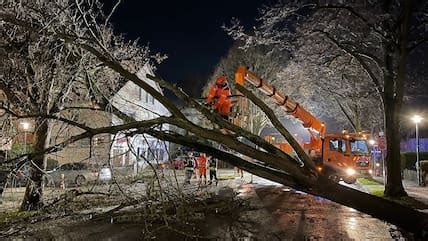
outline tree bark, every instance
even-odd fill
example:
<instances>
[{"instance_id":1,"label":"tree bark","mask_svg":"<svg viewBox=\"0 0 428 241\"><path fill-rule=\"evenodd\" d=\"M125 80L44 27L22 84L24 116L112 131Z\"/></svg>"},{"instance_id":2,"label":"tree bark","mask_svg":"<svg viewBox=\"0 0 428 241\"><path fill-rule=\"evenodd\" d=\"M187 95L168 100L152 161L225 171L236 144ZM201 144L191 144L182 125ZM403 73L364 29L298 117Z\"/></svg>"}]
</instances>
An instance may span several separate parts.
<instances>
[{"instance_id":1,"label":"tree bark","mask_svg":"<svg viewBox=\"0 0 428 241\"><path fill-rule=\"evenodd\" d=\"M387 146L386 164L387 170L387 178L384 192L385 196L394 197L407 196L402 184L401 164L400 155L400 142L401 138L400 133L400 115L404 91L404 84L406 79L408 51L407 47L410 24L411 6L411 0L404 1L403 18L398 29L399 47L398 49L393 47L393 43L386 43L385 53L386 73L384 76L385 96L384 100L385 114L385 126ZM394 74L394 57L397 57L397 75Z\"/></svg>"},{"instance_id":2,"label":"tree bark","mask_svg":"<svg viewBox=\"0 0 428 241\"><path fill-rule=\"evenodd\" d=\"M401 166L400 153L400 135L399 128L400 130L399 119L399 111L396 106L393 99L387 97L385 100L385 132L387 148L386 155L386 170L387 177L385 189L384 194L389 197L398 197L407 195L402 184Z\"/></svg>"},{"instance_id":3,"label":"tree bark","mask_svg":"<svg viewBox=\"0 0 428 241\"><path fill-rule=\"evenodd\" d=\"M36 210L41 206L42 202L42 179L43 175L42 170L44 166L44 155L37 155L31 160L30 165L30 179L27 183L25 194L21 206L21 211ZM34 136L33 151L37 153L45 150L45 143L47 139L48 129L48 121L44 119L38 119L36 122L36 126Z\"/></svg>"}]
</instances>

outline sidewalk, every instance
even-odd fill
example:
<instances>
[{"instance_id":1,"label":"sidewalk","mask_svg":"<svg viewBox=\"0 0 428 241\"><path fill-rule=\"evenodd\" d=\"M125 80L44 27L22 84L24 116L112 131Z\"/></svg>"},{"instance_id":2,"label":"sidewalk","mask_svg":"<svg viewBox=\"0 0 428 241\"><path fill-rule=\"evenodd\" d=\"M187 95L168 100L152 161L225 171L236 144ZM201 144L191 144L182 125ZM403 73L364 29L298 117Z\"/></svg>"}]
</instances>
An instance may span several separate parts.
<instances>
[{"instance_id":1,"label":"sidewalk","mask_svg":"<svg viewBox=\"0 0 428 241\"><path fill-rule=\"evenodd\" d=\"M413 181L407 180L402 180L403 184L405 190L409 196L415 198L415 199L424 203L427 205L428 205L428 186L422 187L417 185L417 183ZM383 184L383 177L377 177L373 176L373 179Z\"/></svg>"}]
</instances>

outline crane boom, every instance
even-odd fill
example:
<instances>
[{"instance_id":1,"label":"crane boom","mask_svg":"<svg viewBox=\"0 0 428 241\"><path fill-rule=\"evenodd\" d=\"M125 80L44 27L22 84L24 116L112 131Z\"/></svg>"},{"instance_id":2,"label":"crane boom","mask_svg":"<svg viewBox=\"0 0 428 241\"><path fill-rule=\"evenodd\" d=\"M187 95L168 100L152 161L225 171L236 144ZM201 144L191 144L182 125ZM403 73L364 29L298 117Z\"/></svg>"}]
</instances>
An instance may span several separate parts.
<instances>
[{"instance_id":1,"label":"crane boom","mask_svg":"<svg viewBox=\"0 0 428 241\"><path fill-rule=\"evenodd\" d=\"M271 85L261 78L252 72L248 70L246 66L240 66L237 70L235 74L235 83L243 86L246 80L247 81L254 86L259 89L265 94L273 99L277 105L284 109L285 111L301 121L303 126L309 130L311 135L311 144L314 148L320 150L322 143L322 138L324 138L325 132L325 124L317 118L313 116L310 112L306 111L303 107L286 95L277 90L275 86Z\"/></svg>"}]
</instances>

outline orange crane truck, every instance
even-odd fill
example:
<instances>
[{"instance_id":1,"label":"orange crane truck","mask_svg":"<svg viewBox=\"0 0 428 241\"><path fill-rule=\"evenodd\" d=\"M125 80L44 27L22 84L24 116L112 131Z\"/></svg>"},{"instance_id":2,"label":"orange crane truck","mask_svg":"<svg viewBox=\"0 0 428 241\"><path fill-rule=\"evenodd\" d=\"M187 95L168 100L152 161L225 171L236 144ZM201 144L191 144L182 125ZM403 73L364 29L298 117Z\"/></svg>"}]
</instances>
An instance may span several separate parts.
<instances>
[{"instance_id":1,"label":"orange crane truck","mask_svg":"<svg viewBox=\"0 0 428 241\"><path fill-rule=\"evenodd\" d=\"M325 124L288 96L285 95L252 72L245 66L240 66L235 73L235 83L243 86L247 82L251 84L268 96L273 99L276 104L301 122L303 126L308 130L311 140L307 143L300 143L315 163L318 171L326 175L331 179L337 182L342 180L349 184L355 183L357 176L371 174L372 167L370 153L367 142L368 135L364 133L349 133L345 131L339 133L325 134L326 127ZM291 154L292 150L288 143L280 143L275 145L282 150Z\"/></svg>"}]
</instances>

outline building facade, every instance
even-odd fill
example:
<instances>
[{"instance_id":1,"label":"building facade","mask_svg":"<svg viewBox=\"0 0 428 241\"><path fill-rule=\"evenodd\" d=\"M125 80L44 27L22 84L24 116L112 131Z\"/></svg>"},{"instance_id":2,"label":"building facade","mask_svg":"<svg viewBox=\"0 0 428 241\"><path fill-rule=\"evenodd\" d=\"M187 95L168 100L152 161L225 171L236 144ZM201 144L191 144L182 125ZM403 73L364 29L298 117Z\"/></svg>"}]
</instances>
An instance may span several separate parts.
<instances>
[{"instance_id":1,"label":"building facade","mask_svg":"<svg viewBox=\"0 0 428 241\"><path fill-rule=\"evenodd\" d=\"M169 160L169 143L157 139L147 134L140 134L127 137L126 133L120 133L112 137L112 146L110 154L112 158L114 165L119 166L129 166L139 164L139 166L149 164L146 162L155 163L161 163ZM112 99L112 104L119 110L138 121L147 120L162 116L168 116L170 115L166 108L157 100L151 95L132 82L127 82ZM161 93L163 92L159 85L152 80L147 78L146 74L153 74L150 68L146 66L136 74L139 78ZM121 119L113 115L111 124L116 125L124 123ZM162 130L169 130L169 125L161 125Z\"/></svg>"}]
</instances>

